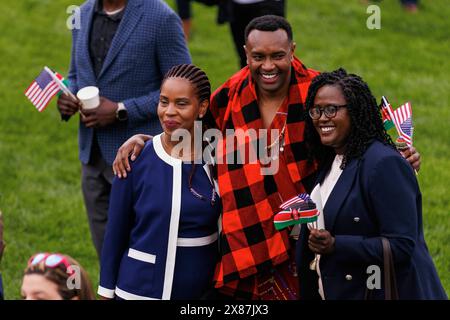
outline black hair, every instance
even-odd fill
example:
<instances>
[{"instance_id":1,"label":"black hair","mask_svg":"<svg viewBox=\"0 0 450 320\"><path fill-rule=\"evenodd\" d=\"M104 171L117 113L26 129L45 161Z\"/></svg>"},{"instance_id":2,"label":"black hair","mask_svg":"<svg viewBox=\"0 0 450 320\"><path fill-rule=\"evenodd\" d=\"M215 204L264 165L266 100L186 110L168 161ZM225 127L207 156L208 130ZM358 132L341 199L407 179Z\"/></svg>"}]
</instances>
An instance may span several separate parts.
<instances>
[{"instance_id":1,"label":"black hair","mask_svg":"<svg viewBox=\"0 0 450 320\"><path fill-rule=\"evenodd\" d=\"M211 94L211 85L209 80L205 72L198 67L192 64L181 64L173 67L167 72L163 79L162 84L169 78L181 78L189 80L194 86L196 90L197 97L199 98L199 102L203 102L205 99L209 102Z\"/></svg>"},{"instance_id":2,"label":"black hair","mask_svg":"<svg viewBox=\"0 0 450 320\"><path fill-rule=\"evenodd\" d=\"M390 145L395 148L394 144L384 128L379 107L366 82L360 77L354 74L348 74L345 69L341 68L337 70L320 74L313 79L309 88L306 103L306 112L314 106L314 101L318 90L325 85L339 86L346 101L351 123L351 128L343 158L341 169L344 169L347 163L352 159L361 157L371 142L375 139L387 145ZM329 160L335 154L333 148L322 145L319 135L313 125L313 120L306 115L305 140L309 148L309 160L318 159L320 165Z\"/></svg>"},{"instance_id":3,"label":"black hair","mask_svg":"<svg viewBox=\"0 0 450 320\"><path fill-rule=\"evenodd\" d=\"M209 102L211 94L211 85L209 79L204 71L198 67L192 64L181 64L173 67L166 73L163 79L162 84L169 78L179 78L186 79L194 85L196 93L200 103L206 100ZM197 197L201 199L205 199L207 198L197 192L193 189L192 184L193 177L196 171L196 164L194 163L190 172L188 180L188 186L192 193ZM208 168L210 172L211 180L211 184L214 189L213 179L217 177L216 168L209 163ZM203 124L203 130L206 131L209 127ZM206 147L207 143L203 142L203 149Z\"/></svg>"},{"instance_id":4,"label":"black hair","mask_svg":"<svg viewBox=\"0 0 450 320\"><path fill-rule=\"evenodd\" d=\"M245 40L247 40L249 35L252 30L266 31L270 31L272 32L281 29L285 30L287 34L290 43L293 39L293 35L291 26L288 21L284 18L280 16L272 15L265 15L255 18L250 21L245 30Z\"/></svg>"}]
</instances>

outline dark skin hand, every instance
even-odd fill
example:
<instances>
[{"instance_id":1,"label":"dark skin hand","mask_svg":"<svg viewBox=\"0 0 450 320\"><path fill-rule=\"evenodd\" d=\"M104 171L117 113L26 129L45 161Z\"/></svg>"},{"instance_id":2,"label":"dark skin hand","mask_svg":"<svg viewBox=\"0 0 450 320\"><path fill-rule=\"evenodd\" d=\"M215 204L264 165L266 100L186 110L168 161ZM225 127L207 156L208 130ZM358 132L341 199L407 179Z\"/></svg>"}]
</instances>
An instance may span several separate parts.
<instances>
[{"instance_id":1,"label":"dark skin hand","mask_svg":"<svg viewBox=\"0 0 450 320\"><path fill-rule=\"evenodd\" d=\"M411 148L401 151L400 149L400 152L403 156L411 165L416 171L417 172L419 171L421 162L420 155L416 150L414 147L409 147Z\"/></svg>"},{"instance_id":2,"label":"dark skin hand","mask_svg":"<svg viewBox=\"0 0 450 320\"><path fill-rule=\"evenodd\" d=\"M152 138L152 136L142 134L138 134L133 136L126 141L119 149L116 155L116 157L113 163L113 168L114 174L120 178L127 178L127 172L131 172L131 168L129 162L129 156L131 159L131 161L134 161L140 153L144 147L146 141Z\"/></svg>"},{"instance_id":3,"label":"dark skin hand","mask_svg":"<svg viewBox=\"0 0 450 320\"><path fill-rule=\"evenodd\" d=\"M91 109L83 110L84 117L80 120L89 128L103 127L113 123L116 121L116 111L118 107L118 104L104 97L100 97L100 104L96 109Z\"/></svg>"},{"instance_id":4,"label":"dark skin hand","mask_svg":"<svg viewBox=\"0 0 450 320\"><path fill-rule=\"evenodd\" d=\"M334 250L335 239L328 231L321 229L322 230L315 229L311 229L308 241L308 245L311 251L317 254L331 254Z\"/></svg>"},{"instance_id":5,"label":"dark skin hand","mask_svg":"<svg viewBox=\"0 0 450 320\"><path fill-rule=\"evenodd\" d=\"M70 96L66 94L61 94L57 102L57 106L59 110L59 111L62 115L71 116L73 115L80 110L81 106L81 102L77 99L75 99Z\"/></svg>"}]
</instances>

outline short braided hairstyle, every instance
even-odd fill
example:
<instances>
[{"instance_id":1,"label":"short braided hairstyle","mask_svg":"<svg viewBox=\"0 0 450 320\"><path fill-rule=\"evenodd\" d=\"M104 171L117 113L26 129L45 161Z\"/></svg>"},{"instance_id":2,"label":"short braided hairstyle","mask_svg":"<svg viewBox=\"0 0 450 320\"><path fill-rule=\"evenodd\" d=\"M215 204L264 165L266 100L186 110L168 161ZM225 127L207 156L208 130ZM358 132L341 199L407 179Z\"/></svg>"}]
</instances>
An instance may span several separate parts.
<instances>
[{"instance_id":1,"label":"short braided hairstyle","mask_svg":"<svg viewBox=\"0 0 450 320\"><path fill-rule=\"evenodd\" d=\"M173 67L167 72L163 79L162 84L169 78L181 78L186 79L191 82L194 86L196 90L196 94L200 102L206 100L210 101L211 91L211 85L209 80L205 72L198 67L192 64L181 64Z\"/></svg>"},{"instance_id":2,"label":"short braided hairstyle","mask_svg":"<svg viewBox=\"0 0 450 320\"><path fill-rule=\"evenodd\" d=\"M198 67L192 64L181 64L173 67L167 72L163 79L161 86L163 85L165 81L169 78L179 78L186 79L192 83L195 88L195 91L200 103L206 100L209 102L211 95L211 85L209 79L204 71ZM193 177L196 171L196 165L194 164L190 172L188 181L188 185L191 190ZM215 169L212 165L208 165L212 178L217 176ZM203 129L204 131L209 128L204 124ZM206 143L203 141L203 148L206 148ZM206 197L197 193L202 199Z\"/></svg>"},{"instance_id":3,"label":"short braided hairstyle","mask_svg":"<svg viewBox=\"0 0 450 320\"><path fill-rule=\"evenodd\" d=\"M309 88L306 103L306 113L310 109L314 107L314 101L317 93L320 88L326 85L337 86L341 89L343 95L347 103L347 108L351 122L351 130L348 139L341 166L342 170L350 160L361 157L369 145L374 139L391 146L395 148L394 144L384 128L379 107L366 82L360 77L354 74L348 74L345 69L341 68L334 71L322 73L313 79ZM312 120L308 115L306 119L305 136L305 140L308 145L309 154L308 157L310 161L317 159L320 164L327 160L335 154L332 148L322 145L319 135L314 127Z\"/></svg>"}]
</instances>

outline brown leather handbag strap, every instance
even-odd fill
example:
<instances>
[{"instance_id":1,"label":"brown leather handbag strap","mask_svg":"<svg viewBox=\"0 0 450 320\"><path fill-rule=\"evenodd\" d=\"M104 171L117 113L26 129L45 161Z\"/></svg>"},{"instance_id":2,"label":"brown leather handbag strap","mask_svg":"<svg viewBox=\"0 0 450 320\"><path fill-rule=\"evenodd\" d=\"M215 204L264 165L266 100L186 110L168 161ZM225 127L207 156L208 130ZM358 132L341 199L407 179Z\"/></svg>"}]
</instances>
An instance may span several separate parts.
<instances>
[{"instance_id":1,"label":"brown leather handbag strap","mask_svg":"<svg viewBox=\"0 0 450 320\"><path fill-rule=\"evenodd\" d=\"M389 240L385 237L381 237L383 249L384 272L385 292L385 300L398 300L398 291L396 281L396 277L394 264L393 257Z\"/></svg>"}]
</instances>

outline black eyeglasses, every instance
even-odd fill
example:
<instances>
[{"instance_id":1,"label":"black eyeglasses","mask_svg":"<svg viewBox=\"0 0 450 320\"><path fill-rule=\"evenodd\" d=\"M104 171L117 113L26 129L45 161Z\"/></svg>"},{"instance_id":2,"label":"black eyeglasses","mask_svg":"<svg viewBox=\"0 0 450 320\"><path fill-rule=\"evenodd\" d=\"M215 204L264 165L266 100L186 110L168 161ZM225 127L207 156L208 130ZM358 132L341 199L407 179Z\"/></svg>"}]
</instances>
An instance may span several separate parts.
<instances>
[{"instance_id":1,"label":"black eyeglasses","mask_svg":"<svg viewBox=\"0 0 450 320\"><path fill-rule=\"evenodd\" d=\"M314 120L319 120L321 116L323 112L327 118L334 118L336 115L338 110L341 108L347 107L347 105L339 105L341 106L333 105L328 105L322 108L321 108L317 106L312 107L309 111L309 116Z\"/></svg>"}]
</instances>

